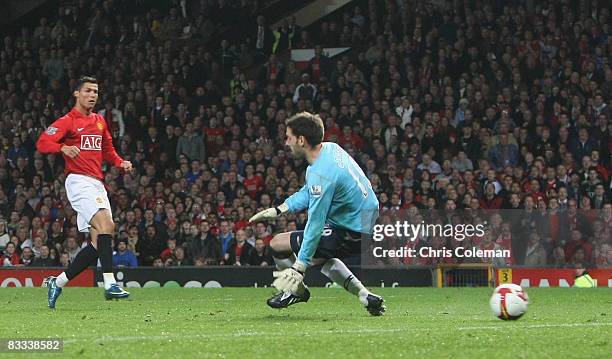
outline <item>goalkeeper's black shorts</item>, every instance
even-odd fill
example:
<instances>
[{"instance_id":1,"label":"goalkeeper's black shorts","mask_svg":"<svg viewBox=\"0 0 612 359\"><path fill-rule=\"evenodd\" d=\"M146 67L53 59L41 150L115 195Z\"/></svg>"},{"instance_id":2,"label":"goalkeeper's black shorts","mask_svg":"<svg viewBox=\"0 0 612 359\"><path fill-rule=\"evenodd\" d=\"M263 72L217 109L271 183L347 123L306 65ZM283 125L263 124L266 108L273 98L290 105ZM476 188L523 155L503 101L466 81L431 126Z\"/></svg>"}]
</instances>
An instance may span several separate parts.
<instances>
[{"instance_id":1,"label":"goalkeeper's black shorts","mask_svg":"<svg viewBox=\"0 0 612 359\"><path fill-rule=\"evenodd\" d=\"M362 234L348 230L335 228L325 227L313 258L322 258L326 259L330 258L351 259L351 262L359 260L361 252ZM304 235L304 231L293 231L290 235L290 242L292 250L297 257L300 250Z\"/></svg>"}]
</instances>

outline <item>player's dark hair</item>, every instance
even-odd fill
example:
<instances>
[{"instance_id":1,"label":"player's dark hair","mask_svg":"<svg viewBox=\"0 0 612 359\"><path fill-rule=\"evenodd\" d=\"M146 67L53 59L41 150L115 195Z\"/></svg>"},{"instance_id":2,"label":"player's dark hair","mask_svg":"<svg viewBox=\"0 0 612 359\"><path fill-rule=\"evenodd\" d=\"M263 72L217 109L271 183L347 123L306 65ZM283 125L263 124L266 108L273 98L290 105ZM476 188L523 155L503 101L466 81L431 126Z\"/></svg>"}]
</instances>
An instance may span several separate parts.
<instances>
[{"instance_id":1,"label":"player's dark hair","mask_svg":"<svg viewBox=\"0 0 612 359\"><path fill-rule=\"evenodd\" d=\"M86 75L82 76L78 79L76 84L76 88L75 88L77 91L80 90L85 83L89 83L98 84L98 80L95 77L91 76Z\"/></svg>"},{"instance_id":2,"label":"player's dark hair","mask_svg":"<svg viewBox=\"0 0 612 359\"><path fill-rule=\"evenodd\" d=\"M301 112L288 119L286 124L288 128L290 128L296 137L304 136L309 145L314 147L323 141L324 131L324 127L322 119L317 115L306 112Z\"/></svg>"}]
</instances>

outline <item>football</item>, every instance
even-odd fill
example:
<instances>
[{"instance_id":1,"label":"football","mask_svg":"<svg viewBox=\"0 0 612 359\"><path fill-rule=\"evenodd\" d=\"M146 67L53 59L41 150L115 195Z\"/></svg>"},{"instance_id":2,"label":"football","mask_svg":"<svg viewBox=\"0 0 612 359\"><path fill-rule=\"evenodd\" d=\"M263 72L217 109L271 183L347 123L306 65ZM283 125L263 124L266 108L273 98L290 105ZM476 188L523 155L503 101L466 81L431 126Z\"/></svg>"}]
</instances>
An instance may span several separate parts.
<instances>
[{"instance_id":1,"label":"football","mask_svg":"<svg viewBox=\"0 0 612 359\"><path fill-rule=\"evenodd\" d=\"M527 293L518 285L514 284L503 284L495 288L494 292L490 299L490 305L494 315L503 320L515 320L521 317L526 312L529 301Z\"/></svg>"}]
</instances>

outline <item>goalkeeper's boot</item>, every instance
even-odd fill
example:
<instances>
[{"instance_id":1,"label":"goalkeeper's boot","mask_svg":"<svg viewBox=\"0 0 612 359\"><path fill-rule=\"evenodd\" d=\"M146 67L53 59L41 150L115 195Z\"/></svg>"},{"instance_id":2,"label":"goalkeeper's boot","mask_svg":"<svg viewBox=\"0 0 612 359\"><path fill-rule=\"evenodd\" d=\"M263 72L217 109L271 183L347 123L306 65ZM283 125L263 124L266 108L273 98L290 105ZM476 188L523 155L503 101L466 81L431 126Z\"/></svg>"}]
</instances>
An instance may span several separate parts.
<instances>
[{"instance_id":1,"label":"goalkeeper's boot","mask_svg":"<svg viewBox=\"0 0 612 359\"><path fill-rule=\"evenodd\" d=\"M384 299L380 296L370 293L364 298L360 298L366 309L372 316L379 316L383 315L386 310L386 306L384 304Z\"/></svg>"},{"instance_id":2,"label":"goalkeeper's boot","mask_svg":"<svg viewBox=\"0 0 612 359\"><path fill-rule=\"evenodd\" d=\"M116 299L121 299L126 298L131 294L120 287L116 284L112 284L109 289L105 289L104 295L107 300Z\"/></svg>"},{"instance_id":3,"label":"goalkeeper's boot","mask_svg":"<svg viewBox=\"0 0 612 359\"><path fill-rule=\"evenodd\" d=\"M56 285L56 277L50 276L45 279L44 284L48 289L48 307L51 309L55 309L56 303L56 301L61 294L62 292L62 288Z\"/></svg>"},{"instance_id":4,"label":"goalkeeper's boot","mask_svg":"<svg viewBox=\"0 0 612 359\"><path fill-rule=\"evenodd\" d=\"M295 294L288 292L281 292L275 295L266 301L269 307L280 309L281 308L286 308L294 304L301 302L307 302L310 297L310 293L308 288L304 288L304 291L302 295Z\"/></svg>"}]
</instances>

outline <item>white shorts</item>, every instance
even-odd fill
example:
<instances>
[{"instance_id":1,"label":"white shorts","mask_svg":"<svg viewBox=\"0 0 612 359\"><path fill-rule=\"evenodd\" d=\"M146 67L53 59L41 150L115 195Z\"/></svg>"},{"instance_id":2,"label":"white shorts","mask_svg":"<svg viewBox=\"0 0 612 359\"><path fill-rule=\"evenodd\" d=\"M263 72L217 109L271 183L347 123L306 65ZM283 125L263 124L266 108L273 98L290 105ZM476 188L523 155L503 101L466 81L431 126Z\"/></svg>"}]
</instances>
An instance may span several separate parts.
<instances>
[{"instance_id":1,"label":"white shorts","mask_svg":"<svg viewBox=\"0 0 612 359\"><path fill-rule=\"evenodd\" d=\"M92 177L78 174L69 174L65 182L65 186L68 199L72 207L77 213L77 224L79 232L89 232L90 222L94 215L101 209L107 209L111 211L110 205L105 187L101 181Z\"/></svg>"}]
</instances>

